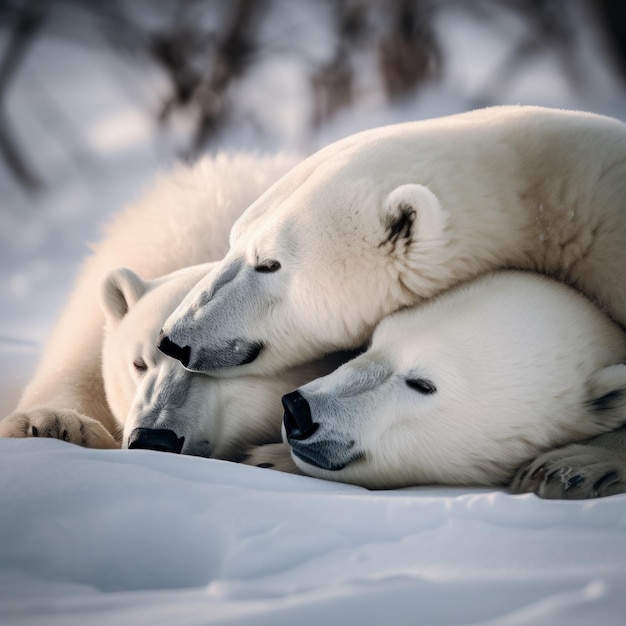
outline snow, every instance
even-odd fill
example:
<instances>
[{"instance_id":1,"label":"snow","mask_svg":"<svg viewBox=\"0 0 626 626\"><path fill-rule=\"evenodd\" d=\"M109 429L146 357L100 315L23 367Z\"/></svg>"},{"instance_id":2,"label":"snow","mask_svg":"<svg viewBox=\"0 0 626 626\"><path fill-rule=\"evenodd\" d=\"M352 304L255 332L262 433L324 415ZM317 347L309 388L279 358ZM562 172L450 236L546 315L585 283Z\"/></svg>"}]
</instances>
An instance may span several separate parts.
<instances>
[{"instance_id":1,"label":"snow","mask_svg":"<svg viewBox=\"0 0 626 626\"><path fill-rule=\"evenodd\" d=\"M427 487L379 492L218 461L146 451L103 451L82 449L56 440L0 440L0 621L3 625L192 624L375 624L622 625L626 611L626 495L583 502L545 502L532 495L512 496L503 491ZM111 54L103 43L87 35L88 47L56 36L40 39L12 89L6 108L22 145L38 146L28 153L46 183L45 191L32 197L21 192L12 179L0 171L0 288L4 294L0 311L0 417L12 409L86 253L107 217L146 188L153 177L172 163L187 129L183 119L157 132L145 118L164 86L162 78L141 64ZM342 136L375 125L456 112L471 107L507 55L504 47L520 33L520 25L508 15L500 29L453 10L438 17L448 42L444 80L391 107L374 92L312 135L308 130L310 104L299 58L286 56L284 42L263 58L255 75L238 86L241 104L217 148L257 150L296 148L310 151ZM559 77L558 60L546 53L510 80L498 103L525 102L588 109L626 119L623 91L598 56L592 35L585 31L582 65L589 66L587 90L577 93ZM311 59L325 58L323 29L327 19L309 6L304 16L283 1L284 23L265 25L267 40L293 32Z\"/></svg>"},{"instance_id":2,"label":"snow","mask_svg":"<svg viewBox=\"0 0 626 626\"><path fill-rule=\"evenodd\" d=\"M146 451L103 451L80 449L57 441L33 439L24 441L0 440L1 509L0 514L0 622L4 624L241 624L312 624L587 624L591 618L602 624L621 624L626 606L626 496L583 502L544 502L531 495L512 496L500 491L428 488L373 492L360 488L218 461Z\"/></svg>"}]
</instances>

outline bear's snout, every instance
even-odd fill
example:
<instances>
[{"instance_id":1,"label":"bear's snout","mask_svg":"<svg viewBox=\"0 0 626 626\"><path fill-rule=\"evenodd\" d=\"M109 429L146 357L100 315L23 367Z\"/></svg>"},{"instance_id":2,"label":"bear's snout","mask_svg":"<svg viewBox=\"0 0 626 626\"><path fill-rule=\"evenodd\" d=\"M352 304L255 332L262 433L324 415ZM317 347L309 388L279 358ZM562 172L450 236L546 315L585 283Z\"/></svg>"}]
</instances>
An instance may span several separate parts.
<instances>
[{"instance_id":1,"label":"bear's snout","mask_svg":"<svg viewBox=\"0 0 626 626\"><path fill-rule=\"evenodd\" d=\"M184 437L179 438L174 431L167 429L135 428L130 434L128 444L128 449L147 449L181 454L184 442Z\"/></svg>"},{"instance_id":2,"label":"bear's snout","mask_svg":"<svg viewBox=\"0 0 626 626\"><path fill-rule=\"evenodd\" d=\"M284 417L283 419L288 439L294 439L300 441L309 438L317 429L319 424L313 422L310 407L306 399L297 390L282 397L282 402L284 409Z\"/></svg>"},{"instance_id":3,"label":"bear's snout","mask_svg":"<svg viewBox=\"0 0 626 626\"><path fill-rule=\"evenodd\" d=\"M163 334L162 330L158 337L157 348L163 353L181 362L184 367L188 367L191 354L191 347L187 345L182 347L170 340L168 336Z\"/></svg>"}]
</instances>

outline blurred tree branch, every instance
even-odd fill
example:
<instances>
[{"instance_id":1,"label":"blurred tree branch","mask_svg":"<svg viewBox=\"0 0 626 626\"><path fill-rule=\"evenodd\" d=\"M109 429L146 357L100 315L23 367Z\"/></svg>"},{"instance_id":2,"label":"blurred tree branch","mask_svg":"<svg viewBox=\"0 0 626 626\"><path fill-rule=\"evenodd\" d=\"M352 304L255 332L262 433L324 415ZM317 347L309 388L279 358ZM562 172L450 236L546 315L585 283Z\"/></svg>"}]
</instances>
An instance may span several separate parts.
<instances>
[{"instance_id":1,"label":"blurred tree branch","mask_svg":"<svg viewBox=\"0 0 626 626\"><path fill-rule=\"evenodd\" d=\"M212 61L212 67L207 78L201 81L194 93L194 100L198 109L198 123L190 150L190 156L196 156L222 125L229 113L228 100L228 89L232 82L245 74L253 60L256 50L255 33L258 20L264 9L264 2L260 0L235 0L230 3L230 11L225 14Z\"/></svg>"},{"instance_id":2,"label":"blurred tree branch","mask_svg":"<svg viewBox=\"0 0 626 626\"><path fill-rule=\"evenodd\" d=\"M337 42L333 57L326 63L313 72L311 79L313 94L313 128L319 127L341 109L347 107L352 103L354 95L354 70L350 59L353 48L361 43L367 31L367 5L362 2L352 2L344 0L333 0L332 5L334 24L337 35Z\"/></svg>"},{"instance_id":3,"label":"blurred tree branch","mask_svg":"<svg viewBox=\"0 0 626 626\"><path fill-rule=\"evenodd\" d=\"M523 19L526 31L517 42L513 42L510 50L504 61L487 83L482 86L477 100L472 106L482 106L498 100L515 81L523 70L535 59L543 54L554 54L569 85L580 92L586 80L579 63L577 31L572 16L570 0L498 0L499 5L511 12L516 13Z\"/></svg>"},{"instance_id":4,"label":"blurred tree branch","mask_svg":"<svg viewBox=\"0 0 626 626\"><path fill-rule=\"evenodd\" d=\"M7 167L26 191L34 191L41 188L42 182L28 163L11 132L6 106L7 96L12 80L15 76L35 37L44 23L47 13L45 3L41 0L31 0L13 13L13 23L3 57L0 63L0 151Z\"/></svg>"},{"instance_id":5,"label":"blurred tree branch","mask_svg":"<svg viewBox=\"0 0 626 626\"><path fill-rule=\"evenodd\" d=\"M432 2L420 0L396 0L390 7L392 22L390 31L381 41L379 47L379 66L387 94L390 100L404 96L415 90L419 84L427 80L440 77L442 73L443 55L433 23L434 8Z\"/></svg>"},{"instance_id":6,"label":"blurred tree branch","mask_svg":"<svg viewBox=\"0 0 626 626\"><path fill-rule=\"evenodd\" d=\"M589 0L600 22L602 29L607 35L606 39L613 56L616 68L622 80L626 83L626 2L615 0Z\"/></svg>"},{"instance_id":7,"label":"blurred tree branch","mask_svg":"<svg viewBox=\"0 0 626 626\"><path fill-rule=\"evenodd\" d=\"M253 61L257 48L255 37L258 22L267 6L264 0L230 0L222 5L223 10L217 31L212 31L188 16L198 3L193 0L178 0L176 17L166 28L149 31L143 30L130 20L120 4L112 11L108 10L108 18L103 24L110 38L147 56L163 70L170 84L170 92L166 97L158 115L158 121L166 123L173 113L185 109L190 110L195 118L194 133L189 145L185 150L185 157L194 158L224 125L229 113L228 91L234 81L243 77Z\"/></svg>"},{"instance_id":8,"label":"blurred tree branch","mask_svg":"<svg viewBox=\"0 0 626 626\"><path fill-rule=\"evenodd\" d=\"M102 2L79 0L0 0L0 24L6 36L0 64L0 151L6 167L23 188L33 192L44 184L27 159L32 146L20 146L10 122L8 95L32 45L45 26L45 36L70 39L82 46L99 44L160 69L168 82L162 100L147 113L164 126L175 116L186 116L192 123L182 153L193 159L237 117L237 83L251 75L258 59L297 54L310 85L312 104L311 128L317 129L373 92L393 102L415 93L428 81L442 78L447 38L438 21L439 11L454 11L496 28L512 15L523 26L508 47L503 60L466 106L482 106L501 101L537 57L546 54L556 57L564 77L574 89L584 87L585 76L578 52L581 23L576 3L565 0L324 0L289 0L307 7L302 16L320 15L326 31L328 51L317 49L309 58L296 32L309 27L282 19L286 7L275 0L109 0ZM578 0L594 7L596 24L607 39L625 77L624 5L614 0ZM268 18L273 17L279 26L268 40ZM285 42L277 53L274 41L283 37Z\"/></svg>"}]
</instances>

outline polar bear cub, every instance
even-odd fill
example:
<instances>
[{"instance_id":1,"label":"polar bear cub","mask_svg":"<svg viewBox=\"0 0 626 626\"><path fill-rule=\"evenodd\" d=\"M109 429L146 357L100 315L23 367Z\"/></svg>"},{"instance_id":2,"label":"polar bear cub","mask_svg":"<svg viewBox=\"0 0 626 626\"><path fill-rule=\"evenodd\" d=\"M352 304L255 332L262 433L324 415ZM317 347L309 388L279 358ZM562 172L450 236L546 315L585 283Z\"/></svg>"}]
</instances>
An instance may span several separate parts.
<instances>
[{"instance_id":1,"label":"polar bear cub","mask_svg":"<svg viewBox=\"0 0 626 626\"><path fill-rule=\"evenodd\" d=\"M316 377L327 374L340 364L343 355L335 355L312 364L291 369L278 376L247 376L231 379L218 379L186 371L179 362L166 356L156 348L156 340L163 323L186 293L204 276L211 272L215 263L207 263L182 269L154 280L145 280L129 269L121 267L110 272L103 281L100 292L100 302L106 319L102 365L106 397L117 423L123 426L122 448L146 448L237 461L242 460L250 447L281 441L281 396Z\"/></svg>"},{"instance_id":2,"label":"polar bear cub","mask_svg":"<svg viewBox=\"0 0 626 626\"><path fill-rule=\"evenodd\" d=\"M329 375L314 381L285 396L284 434L292 449L292 458L301 470L313 476L358 484L372 488L389 488L431 483L493 486L508 484L518 466L546 450L615 429L626 421L626 334L581 294L563 284L537 274L514 271L491 273L454 289L422 305L397 312L377 325L369 350Z\"/></svg>"},{"instance_id":3,"label":"polar bear cub","mask_svg":"<svg viewBox=\"0 0 626 626\"><path fill-rule=\"evenodd\" d=\"M221 259L228 251L228 235L233 223L249 205L273 183L302 159L298 156L282 155L264 157L244 154L220 154L214 157L205 157L192 166L179 166L159 179L138 201L122 209L107 226L101 240L93 246L93 253L85 260L73 290L45 346L40 362L15 411L0 421L0 437L54 437L92 448L119 448L124 423L117 421L106 400L101 365L104 316L98 301L98 292L103 276L119 266L129 267L143 277L152 279L186 267Z\"/></svg>"}]
</instances>

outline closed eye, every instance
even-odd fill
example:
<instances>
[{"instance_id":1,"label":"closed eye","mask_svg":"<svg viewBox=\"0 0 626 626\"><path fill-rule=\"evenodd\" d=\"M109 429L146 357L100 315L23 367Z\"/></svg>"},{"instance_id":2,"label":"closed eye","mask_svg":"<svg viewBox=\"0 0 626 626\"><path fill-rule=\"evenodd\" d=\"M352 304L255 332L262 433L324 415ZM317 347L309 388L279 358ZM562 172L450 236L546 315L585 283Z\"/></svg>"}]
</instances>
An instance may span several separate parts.
<instances>
[{"instance_id":1,"label":"closed eye","mask_svg":"<svg viewBox=\"0 0 626 626\"><path fill-rule=\"evenodd\" d=\"M143 360L144 359L136 359L133 361L133 365L135 369L135 370L141 373L145 372L148 368L146 364Z\"/></svg>"},{"instance_id":2,"label":"closed eye","mask_svg":"<svg viewBox=\"0 0 626 626\"><path fill-rule=\"evenodd\" d=\"M280 261L269 259L258 264L254 267L255 271L262 273L272 273L278 271L281 267Z\"/></svg>"},{"instance_id":3,"label":"closed eye","mask_svg":"<svg viewBox=\"0 0 626 626\"><path fill-rule=\"evenodd\" d=\"M420 378L415 379L406 379L407 386L421 394L426 395L430 395L436 393L437 390L435 385L430 381L426 379Z\"/></svg>"}]
</instances>

